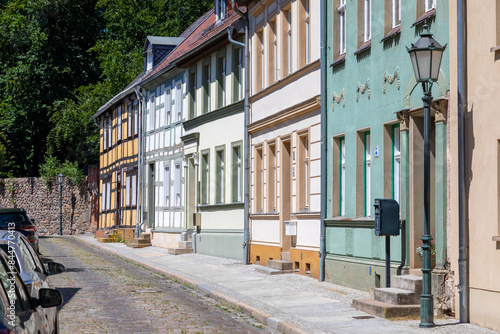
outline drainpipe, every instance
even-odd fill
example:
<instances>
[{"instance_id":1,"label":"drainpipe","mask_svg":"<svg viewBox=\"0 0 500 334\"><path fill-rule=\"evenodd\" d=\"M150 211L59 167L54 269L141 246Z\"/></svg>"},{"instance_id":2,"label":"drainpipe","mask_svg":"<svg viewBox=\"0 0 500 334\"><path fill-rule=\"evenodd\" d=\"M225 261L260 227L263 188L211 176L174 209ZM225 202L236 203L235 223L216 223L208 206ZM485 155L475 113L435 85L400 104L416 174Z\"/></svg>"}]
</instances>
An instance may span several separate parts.
<instances>
[{"instance_id":1,"label":"drainpipe","mask_svg":"<svg viewBox=\"0 0 500 334\"><path fill-rule=\"evenodd\" d=\"M326 180L327 170L327 154L328 150L326 138L327 132L327 125L326 98L327 94L326 75L326 61L327 57L326 38L327 33L326 30L327 14L325 8L325 0L320 0L321 26L320 40L321 85L321 179L321 193L320 238L320 248L319 255L320 259L319 268L319 281L325 281L325 268L326 246L326 232L325 221L327 209L327 200L326 196L327 192Z\"/></svg>"},{"instance_id":2,"label":"drainpipe","mask_svg":"<svg viewBox=\"0 0 500 334\"><path fill-rule=\"evenodd\" d=\"M464 125L464 115L467 110L468 99L467 92L467 39L466 0L457 0L457 82L458 104L458 170L459 192L458 198L459 212L459 257L458 261L459 279L459 284L457 288L459 293L459 305L460 323L469 323L469 238L468 219L465 201L465 158Z\"/></svg>"},{"instance_id":3,"label":"drainpipe","mask_svg":"<svg viewBox=\"0 0 500 334\"><path fill-rule=\"evenodd\" d=\"M245 80L244 113L244 134L243 143L244 149L243 153L244 157L244 232L243 255L243 260L246 265L250 264L249 259L249 178L250 174L249 167L249 142L248 125L249 117L248 119L249 109L249 69L248 64L249 60L248 47L248 20L245 28L245 43L241 43L234 40L233 41L231 28L227 28L228 34L228 39L231 43L239 46L243 48L245 54L244 58ZM245 20L247 19L237 8L235 4L235 0L232 0L233 9Z\"/></svg>"},{"instance_id":4,"label":"drainpipe","mask_svg":"<svg viewBox=\"0 0 500 334\"><path fill-rule=\"evenodd\" d=\"M139 123L142 126L138 126L139 131L138 142L138 150L139 148L138 157L138 182L140 186L136 189L137 191L136 200L141 199L139 207L136 211L136 233L135 231L136 238L140 238L141 228L141 217L143 217L143 188L143 162L143 156L144 152L142 142L143 144L143 128L144 124L142 124L143 116L142 118L143 113L144 101L145 96L141 93L141 89L138 84L134 90L139 101Z\"/></svg>"}]
</instances>

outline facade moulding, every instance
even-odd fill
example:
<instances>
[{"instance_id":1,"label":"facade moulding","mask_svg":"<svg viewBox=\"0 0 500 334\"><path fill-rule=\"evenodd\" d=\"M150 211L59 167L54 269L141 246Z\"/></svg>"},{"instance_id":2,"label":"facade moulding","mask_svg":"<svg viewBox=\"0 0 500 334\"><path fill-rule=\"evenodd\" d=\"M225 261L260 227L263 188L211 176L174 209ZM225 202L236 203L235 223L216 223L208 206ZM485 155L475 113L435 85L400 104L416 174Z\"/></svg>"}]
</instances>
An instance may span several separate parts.
<instances>
[{"instance_id":1,"label":"facade moulding","mask_svg":"<svg viewBox=\"0 0 500 334\"><path fill-rule=\"evenodd\" d=\"M316 96L299 104L298 104L291 107L280 112L260 120L253 123L249 124L248 129L249 133L253 134L266 128L274 126L304 115L320 108L321 100L320 94Z\"/></svg>"}]
</instances>

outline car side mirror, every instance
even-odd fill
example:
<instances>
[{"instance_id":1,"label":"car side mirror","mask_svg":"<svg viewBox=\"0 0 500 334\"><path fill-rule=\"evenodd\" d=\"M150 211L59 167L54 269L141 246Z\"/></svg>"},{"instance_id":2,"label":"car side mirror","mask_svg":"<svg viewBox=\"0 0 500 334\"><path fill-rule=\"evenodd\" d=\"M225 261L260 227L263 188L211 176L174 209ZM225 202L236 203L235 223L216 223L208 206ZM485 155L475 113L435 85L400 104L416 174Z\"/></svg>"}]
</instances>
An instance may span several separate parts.
<instances>
[{"instance_id":1,"label":"car side mirror","mask_svg":"<svg viewBox=\"0 0 500 334\"><path fill-rule=\"evenodd\" d=\"M42 288L39 291L39 299L38 301L39 305L43 307L43 308L47 308L59 306L63 303L63 299L62 294L58 291L54 289L50 289Z\"/></svg>"},{"instance_id":2,"label":"car side mirror","mask_svg":"<svg viewBox=\"0 0 500 334\"><path fill-rule=\"evenodd\" d=\"M61 263L52 262L48 262L49 273L52 274L58 274L63 272L66 270L64 266L65 265L59 264Z\"/></svg>"}]
</instances>

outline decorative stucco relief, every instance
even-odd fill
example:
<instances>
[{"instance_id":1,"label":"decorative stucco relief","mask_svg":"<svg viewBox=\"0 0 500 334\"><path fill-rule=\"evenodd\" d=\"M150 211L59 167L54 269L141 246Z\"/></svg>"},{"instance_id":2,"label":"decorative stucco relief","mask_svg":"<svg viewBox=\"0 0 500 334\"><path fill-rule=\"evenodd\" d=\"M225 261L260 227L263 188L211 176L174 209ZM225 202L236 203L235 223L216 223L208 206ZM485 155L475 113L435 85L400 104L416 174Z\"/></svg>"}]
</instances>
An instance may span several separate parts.
<instances>
[{"instance_id":1,"label":"decorative stucco relief","mask_svg":"<svg viewBox=\"0 0 500 334\"><path fill-rule=\"evenodd\" d=\"M363 94L367 93L367 98L370 99L370 95L371 93L369 87L370 78L369 80L368 78L365 84L358 83L356 91L356 102L358 102L359 98L359 93Z\"/></svg>"},{"instance_id":2,"label":"decorative stucco relief","mask_svg":"<svg viewBox=\"0 0 500 334\"><path fill-rule=\"evenodd\" d=\"M440 99L438 100L432 101L431 105L431 109L434 113L435 117L435 123L446 122L447 116L448 100L446 99Z\"/></svg>"},{"instance_id":3,"label":"decorative stucco relief","mask_svg":"<svg viewBox=\"0 0 500 334\"><path fill-rule=\"evenodd\" d=\"M344 90L343 88L340 94L337 94L334 90L332 97L332 111L334 111L335 103L340 104L341 100L342 102L342 106L345 107L345 95Z\"/></svg>"},{"instance_id":4,"label":"decorative stucco relief","mask_svg":"<svg viewBox=\"0 0 500 334\"><path fill-rule=\"evenodd\" d=\"M400 87L400 78L398 74L399 70L399 67L396 67L393 74L390 74L390 72L386 70L384 74L384 79L383 90L382 88L384 95L386 92L386 83L389 83L391 86L396 80L396 86L399 91Z\"/></svg>"},{"instance_id":5,"label":"decorative stucco relief","mask_svg":"<svg viewBox=\"0 0 500 334\"><path fill-rule=\"evenodd\" d=\"M409 129L409 109L404 109L396 113L398 121L400 122L400 131L408 131Z\"/></svg>"}]
</instances>

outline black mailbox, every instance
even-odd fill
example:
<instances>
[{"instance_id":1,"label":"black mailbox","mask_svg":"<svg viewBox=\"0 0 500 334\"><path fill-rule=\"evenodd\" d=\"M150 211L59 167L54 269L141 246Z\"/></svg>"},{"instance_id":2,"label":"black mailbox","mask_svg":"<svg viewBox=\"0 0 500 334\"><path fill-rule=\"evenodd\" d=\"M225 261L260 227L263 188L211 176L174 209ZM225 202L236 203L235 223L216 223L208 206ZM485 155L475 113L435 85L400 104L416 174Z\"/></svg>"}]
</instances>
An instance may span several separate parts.
<instances>
[{"instance_id":1,"label":"black mailbox","mask_svg":"<svg viewBox=\"0 0 500 334\"><path fill-rule=\"evenodd\" d=\"M375 206L375 236L388 236L392 235L395 236L399 235L399 206L398 202L392 199L375 199L374 208Z\"/></svg>"}]
</instances>

